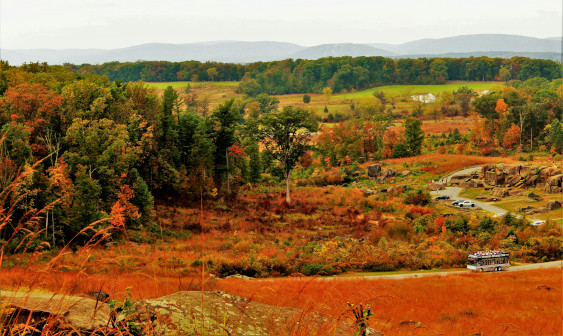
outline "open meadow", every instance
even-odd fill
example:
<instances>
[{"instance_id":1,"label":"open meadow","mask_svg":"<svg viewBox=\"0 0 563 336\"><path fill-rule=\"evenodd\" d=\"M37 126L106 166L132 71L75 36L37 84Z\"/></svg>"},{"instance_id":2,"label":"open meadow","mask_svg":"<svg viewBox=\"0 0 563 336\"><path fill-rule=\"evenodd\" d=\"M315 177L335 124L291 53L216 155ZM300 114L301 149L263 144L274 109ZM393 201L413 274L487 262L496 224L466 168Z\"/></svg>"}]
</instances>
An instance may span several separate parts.
<instances>
[{"instance_id":1,"label":"open meadow","mask_svg":"<svg viewBox=\"0 0 563 336\"><path fill-rule=\"evenodd\" d=\"M248 298L252 301L276 306L297 308L307 312L320 312L339 320L353 322L354 317L348 303L370 307L373 314L368 321L370 327L386 335L437 335L441 334L470 335L561 335L561 309L562 271L559 267L551 269L480 274L476 273L456 274L397 280L378 278L301 278L252 280L226 279L219 280L209 279L205 284L205 290L217 290ZM166 277L143 273L122 274L118 277L110 275L90 275L70 272L58 273L10 272L3 270L0 284L4 290L19 289L42 293L51 292L73 294L102 290L114 298L123 300L129 290L133 300L149 299L184 290L196 290L200 288L201 279L186 277ZM289 335L308 335L298 329ZM275 329L270 334L277 334Z\"/></svg>"}]
</instances>

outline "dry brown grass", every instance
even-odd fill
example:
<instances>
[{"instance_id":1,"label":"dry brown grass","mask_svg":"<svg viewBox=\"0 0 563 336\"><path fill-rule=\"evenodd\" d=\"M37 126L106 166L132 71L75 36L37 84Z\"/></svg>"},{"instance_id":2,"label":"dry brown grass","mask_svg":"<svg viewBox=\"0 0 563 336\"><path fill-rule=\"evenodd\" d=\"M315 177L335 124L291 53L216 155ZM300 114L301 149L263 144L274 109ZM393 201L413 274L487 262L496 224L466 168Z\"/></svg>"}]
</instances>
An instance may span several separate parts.
<instances>
[{"instance_id":1,"label":"dry brown grass","mask_svg":"<svg viewBox=\"0 0 563 336\"><path fill-rule=\"evenodd\" d=\"M388 335L470 335L480 333L487 335L561 335L562 291L562 277L561 268L517 272L452 274L445 277L438 276L398 280L379 278L286 278L248 281L235 279L211 280L206 285L206 289L217 289L248 298L261 303L298 308L308 312L317 311L341 319L354 320L346 302L370 304L374 313L370 320L370 326ZM113 298L121 298L129 286L135 298L153 298L183 290L193 290L199 286L195 278L151 276L141 274L101 275L87 275L78 273L32 272L21 270L4 271L0 274L0 287L5 288L17 285L37 291L46 290L61 293L79 293L89 290L100 290L108 292Z\"/></svg>"},{"instance_id":2,"label":"dry brown grass","mask_svg":"<svg viewBox=\"0 0 563 336\"><path fill-rule=\"evenodd\" d=\"M428 277L399 280L381 279L354 279L338 278L330 280L309 278L281 279L248 282L240 280L223 280L217 285L220 289L237 295L246 296L260 302L276 305L296 307L306 310L315 310L337 317L344 315L351 317L347 308L347 302L371 304L375 315L371 318L371 326L387 335L470 335L480 333L484 335L561 335L562 291L562 277L561 268L544 270L480 274L474 273L450 275L446 277ZM419 328L405 321L421 322Z\"/></svg>"}]
</instances>

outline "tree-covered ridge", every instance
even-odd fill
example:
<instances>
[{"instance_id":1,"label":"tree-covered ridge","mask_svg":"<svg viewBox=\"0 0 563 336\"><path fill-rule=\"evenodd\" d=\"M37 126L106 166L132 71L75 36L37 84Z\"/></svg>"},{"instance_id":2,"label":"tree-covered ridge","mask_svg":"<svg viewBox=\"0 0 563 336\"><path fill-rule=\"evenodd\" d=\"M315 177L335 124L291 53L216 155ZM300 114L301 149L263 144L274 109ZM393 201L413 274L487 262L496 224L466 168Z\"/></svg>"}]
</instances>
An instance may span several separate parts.
<instances>
[{"instance_id":1,"label":"tree-covered ridge","mask_svg":"<svg viewBox=\"0 0 563 336\"><path fill-rule=\"evenodd\" d=\"M88 73L107 76L110 80L159 82L168 81L241 81L240 91L253 96L260 93L277 94L321 92L324 87L331 87L334 92L357 90L380 85L395 84L430 84L443 83L447 80L478 81L492 81L525 80L536 77L542 77L551 80L561 77L561 64L554 61L521 57L514 57L509 59L482 57L458 58L439 58L397 59L378 57L332 57L315 60L289 59L281 61L241 64L188 61L184 62L146 61L120 63L114 62L97 65L84 64L80 65L65 64L65 68L80 74Z\"/></svg>"}]
</instances>

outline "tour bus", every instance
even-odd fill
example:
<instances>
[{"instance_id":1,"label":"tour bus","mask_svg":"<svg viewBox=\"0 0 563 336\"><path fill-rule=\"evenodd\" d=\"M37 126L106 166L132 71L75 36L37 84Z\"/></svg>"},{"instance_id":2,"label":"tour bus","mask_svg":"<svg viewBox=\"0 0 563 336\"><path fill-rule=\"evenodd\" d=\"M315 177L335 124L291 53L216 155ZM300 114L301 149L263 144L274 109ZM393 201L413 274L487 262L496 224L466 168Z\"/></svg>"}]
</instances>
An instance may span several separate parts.
<instances>
[{"instance_id":1,"label":"tour bus","mask_svg":"<svg viewBox=\"0 0 563 336\"><path fill-rule=\"evenodd\" d=\"M506 270L510 266L509 259L510 254L506 252L494 250L495 251L477 252L469 255L467 269L474 271L495 271Z\"/></svg>"}]
</instances>

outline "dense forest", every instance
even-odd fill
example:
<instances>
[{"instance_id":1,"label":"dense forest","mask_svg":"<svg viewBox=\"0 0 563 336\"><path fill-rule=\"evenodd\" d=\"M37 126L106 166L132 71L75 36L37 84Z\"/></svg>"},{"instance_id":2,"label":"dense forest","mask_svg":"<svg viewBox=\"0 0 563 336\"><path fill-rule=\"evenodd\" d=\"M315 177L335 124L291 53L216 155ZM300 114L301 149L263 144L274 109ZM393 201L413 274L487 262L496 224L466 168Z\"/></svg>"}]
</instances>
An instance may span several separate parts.
<instances>
[{"instance_id":1,"label":"dense forest","mask_svg":"<svg viewBox=\"0 0 563 336\"><path fill-rule=\"evenodd\" d=\"M281 61L240 64L189 61L185 62L159 62L141 61L133 63L110 62L99 65L78 65L66 64L65 68L79 74L87 73L107 76L110 80L158 82L175 81L241 81L239 89L243 93L254 96L260 93L275 94L302 93L320 93L324 87L330 87L335 92L358 90L381 85L394 84L438 84L447 81L492 81L525 80L536 77L541 77L551 80L561 77L561 64L554 61L521 57L514 57L510 59L482 57L458 58L438 58L398 59L379 57L346 57L334 58L330 57L316 60L290 59Z\"/></svg>"}]
</instances>

